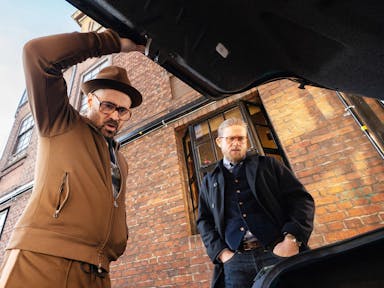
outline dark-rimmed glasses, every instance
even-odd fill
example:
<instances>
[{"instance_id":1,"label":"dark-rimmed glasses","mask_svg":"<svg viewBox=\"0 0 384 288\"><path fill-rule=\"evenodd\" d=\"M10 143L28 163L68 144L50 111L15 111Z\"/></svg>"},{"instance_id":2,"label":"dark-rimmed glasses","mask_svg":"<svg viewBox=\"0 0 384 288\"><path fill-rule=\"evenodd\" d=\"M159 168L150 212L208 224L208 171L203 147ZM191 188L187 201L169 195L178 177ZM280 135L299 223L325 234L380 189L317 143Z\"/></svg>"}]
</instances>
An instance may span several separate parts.
<instances>
[{"instance_id":1,"label":"dark-rimmed glasses","mask_svg":"<svg viewBox=\"0 0 384 288\"><path fill-rule=\"evenodd\" d=\"M97 95L93 93L90 93L96 98L99 103L99 111L107 115L109 115L116 111L118 112L119 117L122 121L126 121L130 119L132 114L130 109L126 108L127 107L118 106L115 104L111 102L107 101L100 101Z\"/></svg>"},{"instance_id":2,"label":"dark-rimmed glasses","mask_svg":"<svg viewBox=\"0 0 384 288\"><path fill-rule=\"evenodd\" d=\"M228 144L232 143L236 140L241 143L243 143L247 141L247 136L229 136L227 137L217 137L220 138L226 139L225 140Z\"/></svg>"}]
</instances>

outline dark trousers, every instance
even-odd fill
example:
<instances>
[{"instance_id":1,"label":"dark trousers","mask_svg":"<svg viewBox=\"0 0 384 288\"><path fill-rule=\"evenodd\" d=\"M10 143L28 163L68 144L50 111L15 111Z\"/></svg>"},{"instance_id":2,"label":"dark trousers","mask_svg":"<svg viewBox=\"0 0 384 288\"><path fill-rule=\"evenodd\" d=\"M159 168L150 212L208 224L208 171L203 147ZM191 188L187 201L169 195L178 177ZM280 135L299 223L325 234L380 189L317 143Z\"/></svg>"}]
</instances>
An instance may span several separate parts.
<instances>
[{"instance_id":1,"label":"dark trousers","mask_svg":"<svg viewBox=\"0 0 384 288\"><path fill-rule=\"evenodd\" d=\"M253 250L247 251L236 251L235 255L231 259L224 263L224 270L225 288L249 288L253 286L254 279L257 274L263 267L273 265L285 258L278 257L271 252L265 250L262 248L258 248Z\"/></svg>"}]
</instances>

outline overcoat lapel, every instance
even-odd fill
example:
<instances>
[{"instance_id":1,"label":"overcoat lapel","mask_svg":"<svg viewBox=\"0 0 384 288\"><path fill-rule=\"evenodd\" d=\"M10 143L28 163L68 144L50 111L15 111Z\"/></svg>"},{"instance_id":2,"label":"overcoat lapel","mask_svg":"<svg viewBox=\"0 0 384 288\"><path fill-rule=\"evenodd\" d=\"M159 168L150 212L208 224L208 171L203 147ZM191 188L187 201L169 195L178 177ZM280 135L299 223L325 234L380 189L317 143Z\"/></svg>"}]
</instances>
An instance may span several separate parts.
<instances>
[{"instance_id":1,"label":"overcoat lapel","mask_svg":"<svg viewBox=\"0 0 384 288\"><path fill-rule=\"evenodd\" d=\"M257 201L259 201L258 196L257 197L255 186L256 188L256 176L259 164L258 158L249 158L245 161L249 162L253 162L251 163L246 164L246 177L249 185Z\"/></svg>"},{"instance_id":2,"label":"overcoat lapel","mask_svg":"<svg viewBox=\"0 0 384 288\"><path fill-rule=\"evenodd\" d=\"M217 200L219 217L220 221L220 231L224 231L224 222L225 224L224 215L224 200L225 194L224 196L225 186L225 182L223 173L221 172L222 173L218 173L217 179L216 177L218 187L217 192L218 192L217 195L218 199Z\"/></svg>"}]
</instances>

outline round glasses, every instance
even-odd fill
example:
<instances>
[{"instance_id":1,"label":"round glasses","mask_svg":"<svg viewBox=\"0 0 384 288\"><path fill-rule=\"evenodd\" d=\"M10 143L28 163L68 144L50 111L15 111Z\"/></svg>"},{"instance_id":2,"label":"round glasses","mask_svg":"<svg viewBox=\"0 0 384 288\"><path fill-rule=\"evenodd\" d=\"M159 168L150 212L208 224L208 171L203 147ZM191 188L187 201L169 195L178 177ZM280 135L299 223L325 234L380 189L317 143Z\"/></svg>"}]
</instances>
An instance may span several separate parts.
<instances>
[{"instance_id":1,"label":"round glasses","mask_svg":"<svg viewBox=\"0 0 384 288\"><path fill-rule=\"evenodd\" d=\"M119 117L122 121L126 121L130 119L132 115L131 110L125 107L119 106L111 102L107 101L100 101L97 95L93 93L90 93L96 98L99 103L99 111L107 115L109 115L115 112L116 110L118 113Z\"/></svg>"}]
</instances>

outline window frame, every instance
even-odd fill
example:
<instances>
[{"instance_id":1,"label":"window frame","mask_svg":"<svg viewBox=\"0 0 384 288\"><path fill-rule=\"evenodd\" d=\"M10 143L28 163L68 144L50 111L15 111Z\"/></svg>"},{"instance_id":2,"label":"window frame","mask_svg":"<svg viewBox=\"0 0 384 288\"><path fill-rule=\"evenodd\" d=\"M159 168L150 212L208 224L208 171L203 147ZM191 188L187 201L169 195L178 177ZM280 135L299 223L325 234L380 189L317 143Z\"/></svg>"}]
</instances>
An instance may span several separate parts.
<instances>
[{"instance_id":1,"label":"window frame","mask_svg":"<svg viewBox=\"0 0 384 288\"><path fill-rule=\"evenodd\" d=\"M109 56L104 57L99 61L93 65L82 74L80 81L80 85L85 82L94 78L101 69L111 65L112 60L111 55L107 55ZM80 89L79 93L78 102L76 106L80 114L85 115L87 112L87 98L88 96L83 93L81 89ZM94 74L89 78L87 78L87 75L91 74L92 73Z\"/></svg>"},{"instance_id":2,"label":"window frame","mask_svg":"<svg viewBox=\"0 0 384 288\"><path fill-rule=\"evenodd\" d=\"M205 173L213 169L221 159L217 154L215 147L211 147L214 154L217 160L204 166L200 165L200 160L198 155L196 142L195 127L202 123L207 122L221 114L223 115L230 110L238 108L243 121L247 124L247 132L249 139L249 152L263 155L270 154L279 156L279 160L283 162L287 167L291 168L284 151L271 122L265 109L261 102L253 102L241 100L230 105L217 110L196 121L189 124L182 139L184 156L187 178L187 201L190 224L192 234L198 234L196 224L198 209L198 202L199 190ZM254 123L252 120L248 105L259 107L266 124L269 129L277 148L275 149L266 149L262 144ZM216 145L214 136L208 123L207 124L211 146Z\"/></svg>"},{"instance_id":3,"label":"window frame","mask_svg":"<svg viewBox=\"0 0 384 288\"><path fill-rule=\"evenodd\" d=\"M0 213L0 239L1 241L2 234L4 230L4 229L7 219L9 213L10 207L8 207L6 208L1 210ZM5 215L5 216L2 215L6 214ZM3 221L2 219L3 216Z\"/></svg>"},{"instance_id":4,"label":"window frame","mask_svg":"<svg viewBox=\"0 0 384 288\"><path fill-rule=\"evenodd\" d=\"M26 89L25 88L19 102L18 107L19 108L21 107L28 102L28 93Z\"/></svg>"},{"instance_id":5,"label":"window frame","mask_svg":"<svg viewBox=\"0 0 384 288\"><path fill-rule=\"evenodd\" d=\"M17 156L22 154L22 152L26 151L30 143L32 136L34 125L34 120L32 114L28 114L20 123L15 143L12 150L12 157L16 158ZM18 148L21 146L19 145L21 142L21 138L25 136L27 134L26 138L23 138L23 144L22 148ZM24 125L27 121L31 123L30 124L29 126L23 127L26 125ZM24 139L28 139L25 142Z\"/></svg>"}]
</instances>

